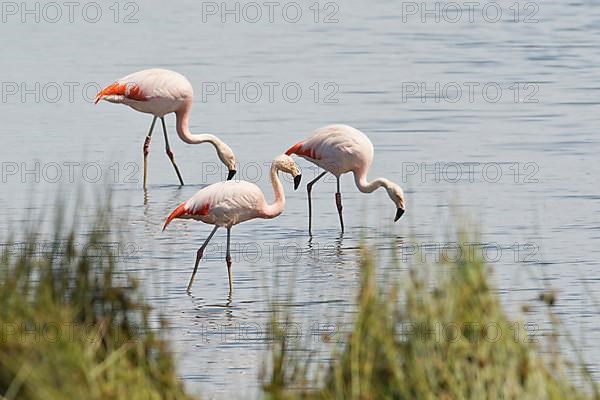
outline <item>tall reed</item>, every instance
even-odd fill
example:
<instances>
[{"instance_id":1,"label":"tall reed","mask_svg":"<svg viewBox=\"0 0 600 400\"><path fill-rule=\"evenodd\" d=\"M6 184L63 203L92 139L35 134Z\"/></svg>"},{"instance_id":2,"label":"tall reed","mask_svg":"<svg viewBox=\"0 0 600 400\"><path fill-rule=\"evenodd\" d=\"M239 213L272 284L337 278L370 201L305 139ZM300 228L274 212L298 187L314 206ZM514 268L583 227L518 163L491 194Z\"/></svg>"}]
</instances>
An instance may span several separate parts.
<instances>
[{"instance_id":1,"label":"tall reed","mask_svg":"<svg viewBox=\"0 0 600 400\"><path fill-rule=\"evenodd\" d=\"M568 379L562 367L566 364L541 356L538 346L527 335L521 324L508 318L490 284L485 262L479 257L465 258L435 266L424 266L411 270L408 279L402 282L398 280L387 288L382 287L375 275L375 255L364 245L360 263L361 285L357 300L357 312L351 331L342 341L344 345L332 354L332 361L322 373L310 373L285 335L276 336L266 368L263 386L267 399L483 399L578 399L599 398L595 385L587 391L576 388ZM281 319L288 319L285 309L277 309L273 318L273 332L280 332ZM450 273L439 274L432 284L422 278L425 269L431 274L442 271ZM470 254L464 248L462 254Z\"/></svg>"},{"instance_id":2,"label":"tall reed","mask_svg":"<svg viewBox=\"0 0 600 400\"><path fill-rule=\"evenodd\" d=\"M123 261L118 251L119 236L112 231L110 221L116 218L110 206L110 199L104 199L98 206L94 223L82 230L75 225L67 226L64 206L58 206L53 224L53 232L49 239L35 222L29 227L12 234L12 239L5 243L0 260L0 394L5 399L189 399L176 375L174 361L166 342L149 322L150 308L144 301L135 280L126 277L119 265ZM70 220L75 221L75 212Z\"/></svg>"}]
</instances>

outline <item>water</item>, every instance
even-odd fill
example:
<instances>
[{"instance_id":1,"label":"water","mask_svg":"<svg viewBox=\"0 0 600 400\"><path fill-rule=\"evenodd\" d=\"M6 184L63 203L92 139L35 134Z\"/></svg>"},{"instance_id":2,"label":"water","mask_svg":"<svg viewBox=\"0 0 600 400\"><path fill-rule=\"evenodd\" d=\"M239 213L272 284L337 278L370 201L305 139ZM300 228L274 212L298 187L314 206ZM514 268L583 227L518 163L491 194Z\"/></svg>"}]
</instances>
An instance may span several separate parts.
<instances>
[{"instance_id":1,"label":"water","mask_svg":"<svg viewBox=\"0 0 600 400\"><path fill-rule=\"evenodd\" d=\"M143 1L132 5L118 3L118 24L111 4L99 4L103 16L94 24L82 18L83 2L69 23L67 8L57 23L48 22L55 14L42 15L38 24L32 16L4 12L0 32L4 55L0 60L2 75L2 193L0 207L4 230L27 221L27 206L34 198L34 212L52 202L58 190L68 194L81 185L91 192L103 190L103 181L115 183L115 202L128 218L114 223L131 237L124 264L140 278L152 305L169 318L180 374L188 387L208 398L227 398L231 395L259 396L257 375L263 361L271 298L283 298L293 287L293 315L307 348L318 349L317 361L328 357L321 332L343 332L352 314L357 278L357 249L362 234L382 249L382 271L394 239L405 244L405 254L421 247L430 262L437 248L452 254L445 235L453 230L453 210L477 221L495 271L494 280L504 302L515 318L531 323L535 336L548 329L544 310L535 299L547 284L559 291L556 310L596 377L600 378L598 309L592 300L600 289L598 274L600 212L597 118L600 74L598 63L600 12L593 2L520 3L518 19L510 3L498 3L503 12L497 23L493 8L476 7L471 23L466 9L456 23L456 10L440 8L439 23L418 4L386 1L322 3L317 23L311 2L297 4L303 15L297 23L288 22L276 7L272 23L264 6L259 22L250 8L237 24L231 14L221 23L221 3ZM184 293L197 249L211 229L199 223L177 221L163 234L160 228L168 212L200 188L222 178L213 170L221 168L210 145L186 146L174 136L174 116L167 118L174 153L187 185L180 189L164 152L161 131L156 129L150 156L149 189L145 196L141 188L142 142L152 118L121 106L89 103L97 87L134 71L150 67L171 68L189 77L196 91L191 123L192 133L214 132L233 148L241 165L238 176L255 182L272 198L266 167L270 160L319 126L340 121L368 133L377 154L369 177L385 176L403 185L407 194L407 213L393 226L394 208L383 190L367 196L357 192L350 177L342 180L347 233L340 237L334 199L335 182L329 179L314 186L315 238L308 242L305 189L293 193L291 181L284 182L287 196L286 212L276 220L245 223L233 229L234 293L228 300L224 254L225 232L217 232L199 270L191 297ZM319 172L302 160L305 183ZM78 210L82 225L91 217L91 208ZM522 316L518 310L523 303L533 304L532 313ZM286 9L288 21L295 18L294 9ZM137 23L122 22L133 12ZM85 18L96 18L89 8ZM339 22L323 23L326 16Z\"/></svg>"}]
</instances>

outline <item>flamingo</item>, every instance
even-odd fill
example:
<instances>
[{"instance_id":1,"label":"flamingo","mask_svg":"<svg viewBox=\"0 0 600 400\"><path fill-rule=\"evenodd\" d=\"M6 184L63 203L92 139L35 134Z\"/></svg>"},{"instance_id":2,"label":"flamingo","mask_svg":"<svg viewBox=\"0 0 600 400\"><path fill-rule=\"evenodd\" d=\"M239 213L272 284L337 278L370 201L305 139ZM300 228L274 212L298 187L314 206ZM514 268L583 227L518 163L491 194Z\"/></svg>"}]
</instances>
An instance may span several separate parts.
<instances>
[{"instance_id":1,"label":"flamingo","mask_svg":"<svg viewBox=\"0 0 600 400\"><path fill-rule=\"evenodd\" d=\"M200 190L193 197L182 203L170 213L163 227L163 232L174 218L198 220L215 226L212 231L197 252L195 264L187 289L189 294L200 261L203 255L204 250L219 227L225 227L227 231L226 264L227 264L230 293L232 289L230 246L231 227L240 223L257 218L270 219L277 217L283 212L285 205L285 198L282 186L278 176L278 170L290 174L294 177L294 190L299 186L301 178L300 170L292 158L286 155L280 155L273 160L270 169L270 177L275 196L274 204L268 204L261 189L254 184L246 181L228 181L215 183Z\"/></svg>"},{"instance_id":2,"label":"flamingo","mask_svg":"<svg viewBox=\"0 0 600 400\"><path fill-rule=\"evenodd\" d=\"M297 143L286 151L287 155L295 154L326 170L307 184L309 219L309 233L312 237L312 208L311 193L313 185L328 172L334 175L337 180L337 190L335 197L342 233L344 232L344 223L342 213L342 199L340 191L340 175L349 172L353 173L356 186L362 193L370 193L380 187L384 187L397 208L394 223L404 214L405 208L404 193L400 186L385 178L378 178L370 182L367 181L367 173L372 163L374 152L372 143L366 135L357 129L347 125L337 124L322 127L316 130L312 136L303 141Z\"/></svg>"},{"instance_id":3,"label":"flamingo","mask_svg":"<svg viewBox=\"0 0 600 400\"><path fill-rule=\"evenodd\" d=\"M214 135L209 134L193 135L189 129L189 119L193 98L193 90L189 81L182 75L173 71L162 69L147 69L130 74L116 81L98 92L95 98L96 105L101 99L113 103L121 103L127 105L137 111L150 114L154 116L143 146L144 164L144 189L147 185L147 160L151 138L156 121L160 118L164 134L167 154L174 168L181 185L185 185L170 148L164 116L172 112L176 113L176 130L179 137L186 143L191 144L210 143L214 146L221 161L225 164L229 171L227 180L231 180L236 172L236 163L234 154L230 147Z\"/></svg>"}]
</instances>

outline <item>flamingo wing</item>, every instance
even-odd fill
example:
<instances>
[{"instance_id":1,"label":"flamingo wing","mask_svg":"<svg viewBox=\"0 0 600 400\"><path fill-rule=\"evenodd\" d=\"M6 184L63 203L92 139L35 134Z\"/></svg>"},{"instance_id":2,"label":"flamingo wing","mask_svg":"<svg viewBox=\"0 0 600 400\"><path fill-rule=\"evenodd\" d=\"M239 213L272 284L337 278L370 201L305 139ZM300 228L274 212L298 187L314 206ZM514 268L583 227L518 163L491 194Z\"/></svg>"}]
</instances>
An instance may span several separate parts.
<instances>
[{"instance_id":1,"label":"flamingo wing","mask_svg":"<svg viewBox=\"0 0 600 400\"><path fill-rule=\"evenodd\" d=\"M302 141L297 143L287 150L285 154L290 155L295 154L304 158L315 159L315 160L321 157L316 154L314 146L310 144L307 139L307 141Z\"/></svg>"},{"instance_id":2,"label":"flamingo wing","mask_svg":"<svg viewBox=\"0 0 600 400\"><path fill-rule=\"evenodd\" d=\"M122 103L128 100L139 101L147 101L154 98L184 99L193 95L193 91L191 85L187 79L182 75L173 71L161 69L149 69L130 74L116 81L99 91L95 98L95 104L101 100L105 100L116 103Z\"/></svg>"},{"instance_id":3,"label":"flamingo wing","mask_svg":"<svg viewBox=\"0 0 600 400\"><path fill-rule=\"evenodd\" d=\"M174 218L185 218L198 219L204 222L217 225L230 226L260 216L266 202L260 188L252 183L243 181L227 181L216 183L200 190L191 198L177 207L169 216L164 224L163 231Z\"/></svg>"},{"instance_id":4,"label":"flamingo wing","mask_svg":"<svg viewBox=\"0 0 600 400\"><path fill-rule=\"evenodd\" d=\"M207 202L199 204L192 201L194 198L182 203L177 207L173 210L167 218L163 226L163 232L167 227L171 223L173 219L178 218L190 218L194 216L199 216L208 215L208 211L210 210L210 203Z\"/></svg>"},{"instance_id":5,"label":"flamingo wing","mask_svg":"<svg viewBox=\"0 0 600 400\"><path fill-rule=\"evenodd\" d=\"M296 144L286 151L287 155L295 154L308 160L314 163L337 176L344 173L366 165L370 167L373 157L373 147L369 139L360 131L347 125L338 124L334 125L329 125L318 129L307 139Z\"/></svg>"}]
</instances>

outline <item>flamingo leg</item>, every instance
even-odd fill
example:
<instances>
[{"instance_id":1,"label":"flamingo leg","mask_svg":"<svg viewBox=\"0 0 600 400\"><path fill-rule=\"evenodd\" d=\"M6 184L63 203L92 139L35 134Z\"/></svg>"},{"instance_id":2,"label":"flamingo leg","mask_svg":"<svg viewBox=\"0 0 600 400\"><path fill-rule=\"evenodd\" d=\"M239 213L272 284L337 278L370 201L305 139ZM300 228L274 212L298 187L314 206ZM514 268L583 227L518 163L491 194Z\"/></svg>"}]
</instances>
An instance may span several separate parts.
<instances>
[{"instance_id":1,"label":"flamingo leg","mask_svg":"<svg viewBox=\"0 0 600 400\"><path fill-rule=\"evenodd\" d=\"M312 236L312 203L311 194L313 185L324 176L327 172L328 171L325 171L320 174L314 179L307 184L308 205L309 215L309 235Z\"/></svg>"},{"instance_id":2,"label":"flamingo leg","mask_svg":"<svg viewBox=\"0 0 600 400\"><path fill-rule=\"evenodd\" d=\"M143 184L144 190L147 186L147 159L149 152L149 148L153 131L156 121L158 117L154 116L151 126L144 142L143 149L144 161L143 180Z\"/></svg>"},{"instance_id":3,"label":"flamingo leg","mask_svg":"<svg viewBox=\"0 0 600 400\"><path fill-rule=\"evenodd\" d=\"M204 250L215 233L219 226L215 226L211 233L197 252L197 255L194 269L192 274L188 285L187 290L188 294L191 291L191 287L201 259L203 255Z\"/></svg>"},{"instance_id":4,"label":"flamingo leg","mask_svg":"<svg viewBox=\"0 0 600 400\"><path fill-rule=\"evenodd\" d=\"M335 195L337 209L338 211L341 227L341 233L344 233L344 225L342 213L343 206L342 205L342 199L340 189L340 178L338 175L337 180L337 191Z\"/></svg>"},{"instance_id":5,"label":"flamingo leg","mask_svg":"<svg viewBox=\"0 0 600 400\"><path fill-rule=\"evenodd\" d=\"M174 168L180 183L183 187L184 183L182 177L174 159L174 156L170 148L165 121L163 116L161 119L165 140L166 149L166 153L170 160Z\"/></svg>"},{"instance_id":6,"label":"flamingo leg","mask_svg":"<svg viewBox=\"0 0 600 400\"><path fill-rule=\"evenodd\" d=\"M232 282L231 267L232 263L230 253L230 240L231 228L227 228L227 239L226 256L226 260L228 272L229 284L229 290L231 294L232 288Z\"/></svg>"}]
</instances>

